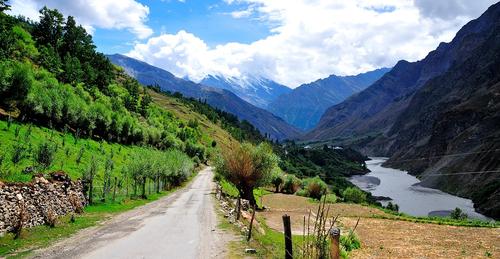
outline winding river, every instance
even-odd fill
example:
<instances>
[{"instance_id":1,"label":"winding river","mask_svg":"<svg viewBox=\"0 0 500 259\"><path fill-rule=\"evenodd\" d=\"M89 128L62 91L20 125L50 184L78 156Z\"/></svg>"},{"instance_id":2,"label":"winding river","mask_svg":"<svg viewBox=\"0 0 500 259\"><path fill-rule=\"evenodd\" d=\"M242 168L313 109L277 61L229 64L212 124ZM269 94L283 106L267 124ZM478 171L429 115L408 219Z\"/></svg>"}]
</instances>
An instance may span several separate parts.
<instances>
[{"instance_id":1,"label":"winding river","mask_svg":"<svg viewBox=\"0 0 500 259\"><path fill-rule=\"evenodd\" d=\"M457 207L461 209L471 218L487 220L490 219L474 211L472 200L455 196L436 189L422 187L417 184L421 181L404 171L381 166L388 158L375 157L366 162L368 168L371 172L365 175L354 176L349 179L351 182L360 188L371 193L376 196L382 196L391 198L393 203L399 204L400 211L415 216L448 216L450 211ZM382 201L385 206L389 201Z\"/></svg>"}]
</instances>

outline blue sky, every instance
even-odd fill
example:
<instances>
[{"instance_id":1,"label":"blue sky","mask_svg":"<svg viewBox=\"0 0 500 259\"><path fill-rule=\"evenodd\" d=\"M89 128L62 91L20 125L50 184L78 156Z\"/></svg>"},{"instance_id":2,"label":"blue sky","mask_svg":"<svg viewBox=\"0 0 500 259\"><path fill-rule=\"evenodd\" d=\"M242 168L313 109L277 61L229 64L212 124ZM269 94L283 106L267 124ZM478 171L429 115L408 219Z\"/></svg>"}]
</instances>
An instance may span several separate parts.
<instances>
[{"instance_id":1,"label":"blue sky","mask_svg":"<svg viewBox=\"0 0 500 259\"><path fill-rule=\"evenodd\" d=\"M257 17L233 18L230 13L236 11L246 8L247 4L231 4L218 0L197 0L189 1L167 0L163 1L159 0L140 0L139 2L149 7L149 16L146 24L153 29L154 33L152 36L157 36L163 33L174 34L181 30L187 31L196 35L202 39L211 47L229 42L249 43L266 37L271 34L269 22L259 21ZM125 53L131 50L135 38L133 34L124 30L102 29L96 29L94 36L94 40L100 52L109 53Z\"/></svg>"},{"instance_id":2,"label":"blue sky","mask_svg":"<svg viewBox=\"0 0 500 259\"><path fill-rule=\"evenodd\" d=\"M180 77L187 77L194 81L199 81L209 74L244 79L250 76L265 77L293 88L331 75L352 75L383 67L391 67L400 60L416 61L424 57L442 42L449 42L460 28L469 21L476 18L498 0L289 0L10 0L13 14L19 14L36 19L40 8L46 6L60 10L66 16L71 15L91 33L99 51L109 54L121 53L167 70Z\"/></svg>"}]
</instances>

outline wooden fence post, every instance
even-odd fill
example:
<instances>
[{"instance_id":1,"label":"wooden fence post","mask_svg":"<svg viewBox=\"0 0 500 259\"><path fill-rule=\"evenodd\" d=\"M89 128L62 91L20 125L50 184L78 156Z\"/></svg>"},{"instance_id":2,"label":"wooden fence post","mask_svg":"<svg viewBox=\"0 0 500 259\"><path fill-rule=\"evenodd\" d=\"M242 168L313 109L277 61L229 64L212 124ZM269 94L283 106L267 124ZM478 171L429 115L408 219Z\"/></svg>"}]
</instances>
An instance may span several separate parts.
<instances>
[{"instance_id":1,"label":"wooden fence post","mask_svg":"<svg viewBox=\"0 0 500 259\"><path fill-rule=\"evenodd\" d=\"M291 259L293 258L292 243L291 224L290 221L290 215L289 217L286 213L282 218L283 218L284 229L285 241L285 259Z\"/></svg>"},{"instance_id":2,"label":"wooden fence post","mask_svg":"<svg viewBox=\"0 0 500 259\"><path fill-rule=\"evenodd\" d=\"M332 228L330 231L330 237L331 241L330 252L331 259L340 259L340 246L339 248L340 242L340 229L338 228Z\"/></svg>"}]
</instances>

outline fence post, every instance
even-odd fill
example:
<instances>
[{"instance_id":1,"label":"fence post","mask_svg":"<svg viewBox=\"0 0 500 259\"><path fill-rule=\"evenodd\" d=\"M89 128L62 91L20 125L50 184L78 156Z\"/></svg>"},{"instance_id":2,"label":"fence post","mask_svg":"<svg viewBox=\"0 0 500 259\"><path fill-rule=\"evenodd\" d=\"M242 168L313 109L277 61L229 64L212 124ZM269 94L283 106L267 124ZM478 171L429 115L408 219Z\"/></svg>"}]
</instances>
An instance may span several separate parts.
<instances>
[{"instance_id":1,"label":"fence post","mask_svg":"<svg viewBox=\"0 0 500 259\"><path fill-rule=\"evenodd\" d=\"M283 220L284 227L285 243L285 259L291 259L293 258L292 243L291 224L290 221L290 216L289 216L286 214L282 216Z\"/></svg>"},{"instance_id":2,"label":"fence post","mask_svg":"<svg viewBox=\"0 0 500 259\"><path fill-rule=\"evenodd\" d=\"M340 259L340 246L339 248L340 242L339 243L340 235L340 229L338 228L332 228L330 231L331 246L330 247L330 255L332 259Z\"/></svg>"}]
</instances>

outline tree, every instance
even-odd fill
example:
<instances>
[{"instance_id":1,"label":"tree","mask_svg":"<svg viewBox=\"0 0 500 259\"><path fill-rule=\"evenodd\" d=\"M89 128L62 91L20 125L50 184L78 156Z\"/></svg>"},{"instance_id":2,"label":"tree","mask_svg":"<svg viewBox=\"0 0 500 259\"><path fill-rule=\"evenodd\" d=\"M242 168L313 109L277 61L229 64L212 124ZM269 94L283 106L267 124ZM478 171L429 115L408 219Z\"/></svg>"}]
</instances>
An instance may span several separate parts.
<instances>
[{"instance_id":1,"label":"tree","mask_svg":"<svg viewBox=\"0 0 500 259\"><path fill-rule=\"evenodd\" d=\"M10 6L7 2L7 0L0 0L0 12L2 12L2 13L8 10L10 10Z\"/></svg>"},{"instance_id":2,"label":"tree","mask_svg":"<svg viewBox=\"0 0 500 259\"><path fill-rule=\"evenodd\" d=\"M283 172L282 174L281 168L280 170L279 167L274 170L273 171L271 178L271 182L275 188L275 192L278 193L280 190L280 188L284 181L283 176Z\"/></svg>"},{"instance_id":3,"label":"tree","mask_svg":"<svg viewBox=\"0 0 500 259\"><path fill-rule=\"evenodd\" d=\"M272 148L268 143L262 143L255 147L249 143L245 143L240 146L235 147L222 153L222 157L218 162L216 168L218 173L228 181L232 183L238 190L240 197L248 200L253 209L247 241L250 240L251 236L253 221L255 216L256 202L253 192L255 188L265 185L270 182L271 176L271 172L278 164L278 157L273 153Z\"/></svg>"},{"instance_id":4,"label":"tree","mask_svg":"<svg viewBox=\"0 0 500 259\"><path fill-rule=\"evenodd\" d=\"M63 30L64 18L62 14L56 9L48 9L47 7L43 7L40 11L40 15L41 14L39 23L34 27L33 33L39 45L47 45L51 46L58 51L60 45L63 38Z\"/></svg>"},{"instance_id":5,"label":"tree","mask_svg":"<svg viewBox=\"0 0 500 259\"><path fill-rule=\"evenodd\" d=\"M461 220L467 219L468 215L461 210L461 209L457 207L450 213L450 216L452 219Z\"/></svg>"}]
</instances>

